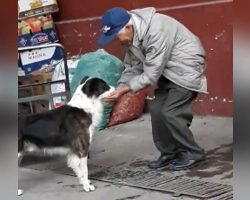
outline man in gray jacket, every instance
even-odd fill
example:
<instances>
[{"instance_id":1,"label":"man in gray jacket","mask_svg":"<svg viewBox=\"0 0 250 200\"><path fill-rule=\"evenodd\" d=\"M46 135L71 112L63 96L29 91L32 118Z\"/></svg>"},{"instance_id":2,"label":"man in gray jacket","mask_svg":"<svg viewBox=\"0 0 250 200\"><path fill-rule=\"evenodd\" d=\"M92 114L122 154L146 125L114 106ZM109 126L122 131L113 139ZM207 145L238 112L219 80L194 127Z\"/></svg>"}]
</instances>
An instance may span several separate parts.
<instances>
[{"instance_id":1,"label":"man in gray jacket","mask_svg":"<svg viewBox=\"0 0 250 200\"><path fill-rule=\"evenodd\" d=\"M199 92L203 93L207 93L207 82L204 74L205 62L205 53L202 45L199 39L182 24L176 20L168 16L156 12L155 8L147 8L128 11L122 8L113 8L105 12L101 22L104 34L99 38L99 44L101 47L115 39L119 40L122 45L126 45L128 49L124 59L125 70L123 72L119 81L119 87L113 92L109 98L104 99L108 102L114 102L122 95L130 91L136 92L146 87L157 83L158 87L155 91L155 97L150 106L150 112L151 116L153 137L155 145L162 155L155 161L150 162L148 166L154 169L165 167L174 170L180 170L189 169L197 165L200 161L204 160L205 155L203 149L199 147L195 141L192 133L189 128L193 119L192 108L193 101Z\"/></svg>"}]
</instances>

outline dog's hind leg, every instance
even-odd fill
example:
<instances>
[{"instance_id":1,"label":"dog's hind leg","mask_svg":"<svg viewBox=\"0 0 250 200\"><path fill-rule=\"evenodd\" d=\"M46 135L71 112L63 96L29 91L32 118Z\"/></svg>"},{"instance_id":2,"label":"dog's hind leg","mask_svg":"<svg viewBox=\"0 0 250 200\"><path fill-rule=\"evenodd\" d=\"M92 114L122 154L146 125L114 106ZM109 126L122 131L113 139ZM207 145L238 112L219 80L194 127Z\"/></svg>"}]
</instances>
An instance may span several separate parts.
<instances>
[{"instance_id":1,"label":"dog's hind leg","mask_svg":"<svg viewBox=\"0 0 250 200\"><path fill-rule=\"evenodd\" d=\"M19 166L21 162L23 157L23 153L19 152L18 153L18 164Z\"/></svg>"},{"instance_id":2,"label":"dog's hind leg","mask_svg":"<svg viewBox=\"0 0 250 200\"><path fill-rule=\"evenodd\" d=\"M87 191L85 190L91 191L95 190L95 189L94 185L91 184L89 179L88 178L88 172L87 159L88 159L86 155L85 157L81 158L80 165L81 171L83 172L82 183L84 190Z\"/></svg>"},{"instance_id":3,"label":"dog's hind leg","mask_svg":"<svg viewBox=\"0 0 250 200\"><path fill-rule=\"evenodd\" d=\"M18 189L18 196L21 196L23 194L23 190L22 189Z\"/></svg>"},{"instance_id":4,"label":"dog's hind leg","mask_svg":"<svg viewBox=\"0 0 250 200\"><path fill-rule=\"evenodd\" d=\"M68 155L67 162L68 166L73 169L73 170L76 174L79 180L80 184L84 185L83 186L84 191L88 192L91 191L92 191L96 188L92 185L91 185L89 180L88 179L88 174L87 161L87 157L81 158L77 155L72 153Z\"/></svg>"},{"instance_id":5,"label":"dog's hind leg","mask_svg":"<svg viewBox=\"0 0 250 200\"><path fill-rule=\"evenodd\" d=\"M23 157L23 154L19 152L18 155L18 164L19 166ZM23 194L23 190L22 189L18 189L18 196L21 196Z\"/></svg>"}]
</instances>

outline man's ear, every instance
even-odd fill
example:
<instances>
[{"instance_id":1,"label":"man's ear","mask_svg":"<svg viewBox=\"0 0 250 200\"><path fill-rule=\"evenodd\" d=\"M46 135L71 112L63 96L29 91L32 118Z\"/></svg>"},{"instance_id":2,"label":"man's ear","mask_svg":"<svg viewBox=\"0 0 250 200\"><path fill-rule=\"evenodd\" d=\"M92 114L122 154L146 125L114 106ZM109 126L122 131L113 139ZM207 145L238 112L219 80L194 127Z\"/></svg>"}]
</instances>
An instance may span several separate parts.
<instances>
[{"instance_id":1,"label":"man's ear","mask_svg":"<svg viewBox=\"0 0 250 200\"><path fill-rule=\"evenodd\" d=\"M90 76L86 76L81 80L80 84L83 84L89 77Z\"/></svg>"}]
</instances>

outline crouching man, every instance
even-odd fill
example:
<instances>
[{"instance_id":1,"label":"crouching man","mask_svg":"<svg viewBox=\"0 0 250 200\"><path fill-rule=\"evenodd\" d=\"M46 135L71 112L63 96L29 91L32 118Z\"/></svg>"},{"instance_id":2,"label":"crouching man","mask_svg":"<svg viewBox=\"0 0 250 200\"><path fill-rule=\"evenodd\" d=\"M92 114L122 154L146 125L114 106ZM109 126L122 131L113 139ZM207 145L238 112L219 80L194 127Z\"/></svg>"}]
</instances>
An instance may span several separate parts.
<instances>
[{"instance_id":1,"label":"crouching man","mask_svg":"<svg viewBox=\"0 0 250 200\"><path fill-rule=\"evenodd\" d=\"M114 102L122 95L130 91L138 91L146 87L157 83L158 87L155 92L155 97L150 106L151 119L154 144L160 152L160 157L155 161L150 162L148 166L154 169L165 167L171 170L183 170L192 168L205 158L204 150L195 142L192 132L189 128L193 120L192 105L198 93L207 93L207 81L204 73L205 63L205 53L202 45L199 39L181 23L171 17L156 12L155 8L147 8L128 11L122 8L113 8L105 12L101 20L101 24L103 28L103 34L99 39L99 45L102 47L114 39L119 40L120 44L128 47L124 61L125 68L119 81L119 87L113 92L111 96L105 99L106 102Z\"/></svg>"}]
</instances>

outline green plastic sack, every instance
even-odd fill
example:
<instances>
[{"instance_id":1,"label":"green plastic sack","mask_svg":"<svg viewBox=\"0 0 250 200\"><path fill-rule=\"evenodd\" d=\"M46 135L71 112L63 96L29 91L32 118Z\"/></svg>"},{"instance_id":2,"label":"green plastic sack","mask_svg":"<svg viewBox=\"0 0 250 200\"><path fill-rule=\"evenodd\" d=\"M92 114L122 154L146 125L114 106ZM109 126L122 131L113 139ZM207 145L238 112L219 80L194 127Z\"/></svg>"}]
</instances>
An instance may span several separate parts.
<instances>
[{"instance_id":1,"label":"green plastic sack","mask_svg":"<svg viewBox=\"0 0 250 200\"><path fill-rule=\"evenodd\" d=\"M100 49L95 52L93 52L87 53L81 56L77 66L76 68L70 85L71 89L71 93L73 94L77 87L80 83L83 77L87 76L100 78L107 82L108 84L112 86L117 87L117 83L120 77L122 72L124 69L122 62L116 57L107 53L104 49ZM104 107L102 120L99 125L96 129L98 131L104 129L108 123L110 115L113 106L114 105L103 102Z\"/></svg>"}]
</instances>

